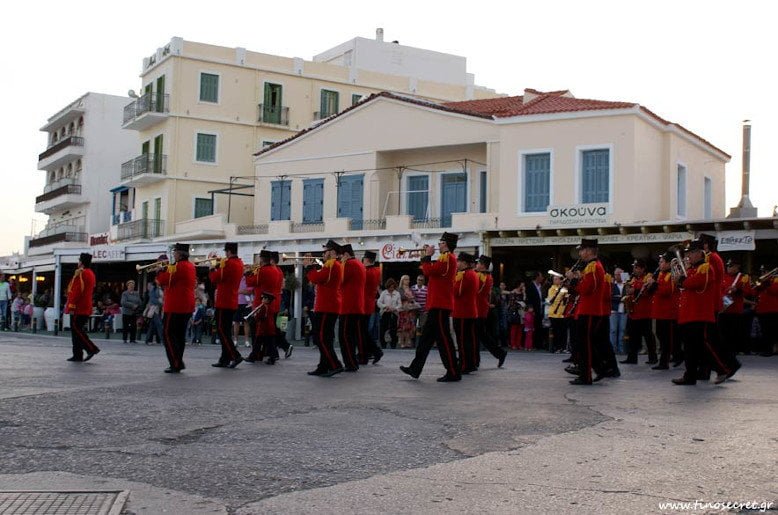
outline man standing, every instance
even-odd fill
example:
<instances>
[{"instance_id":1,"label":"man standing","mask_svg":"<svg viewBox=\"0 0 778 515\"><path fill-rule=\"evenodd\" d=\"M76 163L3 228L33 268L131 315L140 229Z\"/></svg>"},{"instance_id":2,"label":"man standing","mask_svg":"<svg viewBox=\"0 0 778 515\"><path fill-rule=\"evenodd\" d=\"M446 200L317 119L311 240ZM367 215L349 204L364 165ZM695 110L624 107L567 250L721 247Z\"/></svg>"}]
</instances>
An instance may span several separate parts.
<instances>
[{"instance_id":1,"label":"man standing","mask_svg":"<svg viewBox=\"0 0 778 515\"><path fill-rule=\"evenodd\" d=\"M476 257L468 253L462 252L457 255L457 273L455 277L454 288L453 320L455 332L459 348L460 370L462 374L468 374L477 370L479 361L478 356L479 351L475 325L478 315L478 305L477 300L479 284L478 275L471 269Z\"/></svg>"},{"instance_id":2,"label":"man standing","mask_svg":"<svg viewBox=\"0 0 778 515\"><path fill-rule=\"evenodd\" d=\"M627 320L627 316L622 299L624 295L625 285L623 278L624 274L622 268L616 267L613 276L613 283L611 286L611 304L610 327L610 341L615 353L622 353L624 350L623 344Z\"/></svg>"},{"instance_id":3,"label":"man standing","mask_svg":"<svg viewBox=\"0 0 778 515\"><path fill-rule=\"evenodd\" d=\"M307 280L316 285L316 293L314 309L315 317L315 325L314 329L318 335L318 345L320 353L319 364L315 370L308 372L309 375L328 377L343 372L343 367L334 350L334 327L340 310L341 300L341 285L343 277L343 265L336 259L340 246L331 239L324 246L324 262L321 267L314 265L312 258L304 260L304 264L310 268L307 273Z\"/></svg>"},{"instance_id":4,"label":"man standing","mask_svg":"<svg viewBox=\"0 0 778 515\"><path fill-rule=\"evenodd\" d=\"M195 307L194 290L196 286L196 273L194 265L189 261L189 244L176 243L174 247L174 264L168 265L156 275L156 282L164 290L163 301L163 338L169 366L164 372L169 373L178 373L185 368L183 360L187 327Z\"/></svg>"},{"instance_id":5,"label":"man standing","mask_svg":"<svg viewBox=\"0 0 778 515\"><path fill-rule=\"evenodd\" d=\"M440 382L450 382L462 380L455 349L450 332L450 318L453 305L453 285L457 270L456 258L453 252L458 241L458 235L446 232L441 237L439 244L440 257L434 263L431 258L435 251L433 246L425 244L421 265L424 275L428 278L427 319L418 343L415 357L410 366L400 366L401 371L415 378L419 378L432 345L436 342L446 374L436 380Z\"/></svg>"},{"instance_id":6,"label":"man standing","mask_svg":"<svg viewBox=\"0 0 778 515\"><path fill-rule=\"evenodd\" d=\"M0 273L0 329L5 330L7 326L7 318L8 304L12 301L13 295L10 284L6 280L4 273Z\"/></svg>"},{"instance_id":7,"label":"man standing","mask_svg":"<svg viewBox=\"0 0 778 515\"><path fill-rule=\"evenodd\" d=\"M362 365L366 365L372 356L374 365L383 357L383 351L372 337L369 330L370 318L375 314L376 308L376 299L380 283L382 279L380 266L376 262L377 253L371 251L365 251L362 262L365 267L365 283L363 293L363 312L360 321L360 337L357 343L357 356L358 364Z\"/></svg>"},{"instance_id":8,"label":"man standing","mask_svg":"<svg viewBox=\"0 0 778 515\"><path fill-rule=\"evenodd\" d=\"M340 251L343 268L342 293L342 300L339 319L339 338L341 350L341 354L346 371L353 372L358 370L357 353L361 336L360 329L360 321L364 312L364 294L366 278L366 270L364 264L355 258L353 249L351 244L347 244L340 247Z\"/></svg>"},{"instance_id":9,"label":"man standing","mask_svg":"<svg viewBox=\"0 0 778 515\"><path fill-rule=\"evenodd\" d=\"M489 256L481 255L476 264L476 270L479 281L478 285L477 304L478 318L476 324L477 339L476 344L477 348L481 343L498 361L498 368L501 368L507 356L507 350L501 348L494 334L490 331L489 318L490 311L495 307L492 301L493 279L490 270L492 260ZM476 364L476 366L480 365L480 358Z\"/></svg>"},{"instance_id":10,"label":"man standing","mask_svg":"<svg viewBox=\"0 0 778 515\"><path fill-rule=\"evenodd\" d=\"M661 255L659 259L659 274L655 281L654 276L648 276L646 283L646 289L654 292L651 298L651 317L655 322L656 332L660 345L659 363L651 369L658 370L668 370L671 358L675 365L680 362L680 347L677 335L677 327L678 307L680 299L680 292L672 280L670 269L670 264L674 256L672 252L668 251Z\"/></svg>"},{"instance_id":11,"label":"man standing","mask_svg":"<svg viewBox=\"0 0 778 515\"><path fill-rule=\"evenodd\" d=\"M418 311L417 328L423 327L425 323L427 315L426 310L426 305L428 290L425 282L425 278L423 274L419 274L417 277L416 282L411 288L414 299L419 307ZM414 338L414 346L419 333L418 328Z\"/></svg>"},{"instance_id":12,"label":"man standing","mask_svg":"<svg viewBox=\"0 0 778 515\"><path fill-rule=\"evenodd\" d=\"M232 321L238 306L238 292L244 269L243 262L238 256L238 244L234 242L226 242L224 248L226 257L220 260L216 266L212 267L209 276L210 281L216 288L214 305L216 309L216 326L222 348L221 355L217 363L212 364L213 367L223 368L225 367L234 368L244 360L236 348L232 338Z\"/></svg>"},{"instance_id":13,"label":"man standing","mask_svg":"<svg viewBox=\"0 0 778 515\"><path fill-rule=\"evenodd\" d=\"M71 315L71 326L72 356L67 361L77 362L88 361L101 350L91 341L85 329L92 313L92 300L96 279L91 267L92 255L88 253L81 253L79 257L79 263L74 275L68 287L65 313ZM86 358L82 357L86 350Z\"/></svg>"},{"instance_id":14,"label":"man standing","mask_svg":"<svg viewBox=\"0 0 778 515\"><path fill-rule=\"evenodd\" d=\"M627 327L628 335L628 353L626 359L620 362L626 364L637 364L643 340L645 340L649 358L646 364L656 364L657 360L655 339L651 327L651 294L647 292L645 287L648 276L646 272L646 262L642 259L636 259L633 264L633 276L630 282L628 292L631 308L628 316L629 320Z\"/></svg>"},{"instance_id":15,"label":"man standing","mask_svg":"<svg viewBox=\"0 0 778 515\"><path fill-rule=\"evenodd\" d=\"M542 272L536 271L533 275L533 280L527 288L526 291L527 304L532 306L534 311L534 348L541 349L545 347L545 329L543 325L545 297L543 289L545 281L545 277Z\"/></svg>"}]
</instances>

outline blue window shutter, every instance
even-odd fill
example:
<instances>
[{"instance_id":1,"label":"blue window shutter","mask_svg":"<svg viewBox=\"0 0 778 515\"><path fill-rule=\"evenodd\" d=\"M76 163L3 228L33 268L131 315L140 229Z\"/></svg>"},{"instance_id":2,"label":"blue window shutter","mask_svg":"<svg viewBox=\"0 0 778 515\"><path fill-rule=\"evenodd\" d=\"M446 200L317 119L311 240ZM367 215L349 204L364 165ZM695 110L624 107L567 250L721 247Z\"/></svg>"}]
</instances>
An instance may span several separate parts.
<instances>
[{"instance_id":1,"label":"blue window shutter","mask_svg":"<svg viewBox=\"0 0 778 515\"><path fill-rule=\"evenodd\" d=\"M550 154L544 153L542 154L528 154L524 156L524 212L542 212L546 210L550 201Z\"/></svg>"},{"instance_id":2,"label":"blue window shutter","mask_svg":"<svg viewBox=\"0 0 778 515\"><path fill-rule=\"evenodd\" d=\"M281 206L281 220L290 220L291 208L291 180L287 180L282 182L282 191L281 195L282 199Z\"/></svg>"},{"instance_id":3,"label":"blue window shutter","mask_svg":"<svg viewBox=\"0 0 778 515\"><path fill-rule=\"evenodd\" d=\"M609 149L597 149L599 150L584 151L582 154L582 203L592 203L609 202Z\"/></svg>"},{"instance_id":4,"label":"blue window shutter","mask_svg":"<svg viewBox=\"0 0 778 515\"><path fill-rule=\"evenodd\" d=\"M429 176L410 176L408 180L407 214L412 216L414 221L423 220L428 217L429 185Z\"/></svg>"},{"instance_id":5,"label":"blue window shutter","mask_svg":"<svg viewBox=\"0 0 778 515\"><path fill-rule=\"evenodd\" d=\"M280 185L278 181L272 181L271 184L271 221L280 220L280 207L281 203L280 194Z\"/></svg>"},{"instance_id":6,"label":"blue window shutter","mask_svg":"<svg viewBox=\"0 0 778 515\"><path fill-rule=\"evenodd\" d=\"M310 179L304 181L303 192L303 222L308 223L314 223L323 221L323 179Z\"/></svg>"}]
</instances>

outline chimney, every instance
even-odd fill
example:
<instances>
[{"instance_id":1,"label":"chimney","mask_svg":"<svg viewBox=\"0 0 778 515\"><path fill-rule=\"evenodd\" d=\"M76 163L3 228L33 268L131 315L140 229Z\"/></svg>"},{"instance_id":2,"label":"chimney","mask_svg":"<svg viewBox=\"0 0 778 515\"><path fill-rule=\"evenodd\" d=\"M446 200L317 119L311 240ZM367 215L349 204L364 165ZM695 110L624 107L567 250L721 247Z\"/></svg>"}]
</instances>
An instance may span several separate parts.
<instances>
[{"instance_id":1,"label":"chimney","mask_svg":"<svg viewBox=\"0 0 778 515\"><path fill-rule=\"evenodd\" d=\"M742 197L737 207L731 208L728 218L753 218L757 217L757 210L752 204L749 197L750 181L750 165L751 143L751 127L750 120L744 120L743 125L743 140L742 163Z\"/></svg>"},{"instance_id":2,"label":"chimney","mask_svg":"<svg viewBox=\"0 0 778 515\"><path fill-rule=\"evenodd\" d=\"M384 40L384 32L383 28L377 28L376 31L376 41L381 42L385 41Z\"/></svg>"}]
</instances>

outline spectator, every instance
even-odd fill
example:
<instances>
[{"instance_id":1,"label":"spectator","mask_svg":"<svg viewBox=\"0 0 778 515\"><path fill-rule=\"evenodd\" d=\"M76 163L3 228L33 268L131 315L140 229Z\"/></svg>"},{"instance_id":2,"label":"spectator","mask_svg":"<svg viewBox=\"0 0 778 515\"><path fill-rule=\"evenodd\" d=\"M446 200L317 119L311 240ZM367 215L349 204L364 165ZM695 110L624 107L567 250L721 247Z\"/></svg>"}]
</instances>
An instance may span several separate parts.
<instances>
[{"instance_id":1,"label":"spectator","mask_svg":"<svg viewBox=\"0 0 778 515\"><path fill-rule=\"evenodd\" d=\"M25 302L22 309L22 328L30 328L33 314L33 305L29 298L30 297L25 297Z\"/></svg>"},{"instance_id":2,"label":"spectator","mask_svg":"<svg viewBox=\"0 0 778 515\"><path fill-rule=\"evenodd\" d=\"M398 316L398 337L400 348L412 348L416 331L416 321L418 309L410 284L410 279L408 275L403 275L400 280L399 290L401 301L401 307Z\"/></svg>"},{"instance_id":3,"label":"spectator","mask_svg":"<svg viewBox=\"0 0 778 515\"><path fill-rule=\"evenodd\" d=\"M425 278L423 274L419 274L416 279L416 284L413 285L411 289L416 303L418 307L417 314L417 320L416 324L417 328L423 327L426 321L427 314L426 313L427 287L425 283Z\"/></svg>"},{"instance_id":4,"label":"spectator","mask_svg":"<svg viewBox=\"0 0 778 515\"><path fill-rule=\"evenodd\" d=\"M196 305L191 322L192 332L192 344L201 344L202 335L205 322L205 309L200 298L196 298Z\"/></svg>"},{"instance_id":5,"label":"spectator","mask_svg":"<svg viewBox=\"0 0 778 515\"><path fill-rule=\"evenodd\" d=\"M523 319L526 307L526 292L524 283L520 280L516 286L507 296L507 319L509 326L510 349L519 350L523 348L522 343Z\"/></svg>"},{"instance_id":6,"label":"spectator","mask_svg":"<svg viewBox=\"0 0 778 515\"><path fill-rule=\"evenodd\" d=\"M118 303L113 302L112 298L109 295L103 314L103 329L106 334L106 337L109 338L113 328L114 321L117 316L121 316L122 308Z\"/></svg>"},{"instance_id":7,"label":"spectator","mask_svg":"<svg viewBox=\"0 0 778 515\"><path fill-rule=\"evenodd\" d=\"M147 291L148 299L143 314L146 321L147 329L145 343L150 344L156 335L157 343L162 343L163 339L162 321L161 317L162 305L162 291L152 279L147 286Z\"/></svg>"},{"instance_id":8,"label":"spectator","mask_svg":"<svg viewBox=\"0 0 778 515\"><path fill-rule=\"evenodd\" d=\"M22 322L22 315L24 303L24 299L23 294L20 292L18 292L12 303L11 308L12 326L13 330L19 330L20 326Z\"/></svg>"},{"instance_id":9,"label":"spectator","mask_svg":"<svg viewBox=\"0 0 778 515\"><path fill-rule=\"evenodd\" d=\"M122 334L123 342L127 343L128 333L130 343L136 343L137 326L136 325L138 312L141 306L141 299L139 294L135 289L135 281L129 280L126 284L126 290L122 293L120 302L122 319Z\"/></svg>"},{"instance_id":10,"label":"spectator","mask_svg":"<svg viewBox=\"0 0 778 515\"><path fill-rule=\"evenodd\" d=\"M533 305L528 305L525 312L523 319L524 329L524 346L525 350L532 351L533 349L533 336L535 329L535 314Z\"/></svg>"},{"instance_id":11,"label":"spectator","mask_svg":"<svg viewBox=\"0 0 778 515\"><path fill-rule=\"evenodd\" d=\"M625 294L624 272L622 268L616 267L613 276L613 282L611 286L611 303L610 326L610 341L615 353L619 354L623 353L624 348L623 343L626 332L627 314L622 299Z\"/></svg>"},{"instance_id":12,"label":"spectator","mask_svg":"<svg viewBox=\"0 0 778 515\"><path fill-rule=\"evenodd\" d=\"M317 346L315 330L313 332L313 320L314 314L313 309L315 301L315 286L311 283L307 283L303 290L303 318L302 322L303 332L305 336L305 346L309 347L311 338L314 338L314 345Z\"/></svg>"},{"instance_id":13,"label":"spectator","mask_svg":"<svg viewBox=\"0 0 778 515\"><path fill-rule=\"evenodd\" d=\"M380 342L382 348L386 348L388 341L392 349L396 348L398 339L397 330L398 314L401 307L401 298L399 293L396 289L397 284L395 280L391 278L387 280L385 285L386 289L381 292L377 302L381 317L380 324Z\"/></svg>"},{"instance_id":14,"label":"spectator","mask_svg":"<svg viewBox=\"0 0 778 515\"><path fill-rule=\"evenodd\" d=\"M9 308L9 304L13 297L11 284L7 282L4 273L0 273L0 328L5 331L9 322L7 319L7 315Z\"/></svg>"},{"instance_id":15,"label":"spectator","mask_svg":"<svg viewBox=\"0 0 778 515\"><path fill-rule=\"evenodd\" d=\"M504 347L509 347L509 330L510 326L507 320L508 318L508 300L510 292L507 288L507 284L504 282L500 282L498 286L495 287L496 293L496 304L498 319L499 331L501 346Z\"/></svg>"},{"instance_id":16,"label":"spectator","mask_svg":"<svg viewBox=\"0 0 778 515\"><path fill-rule=\"evenodd\" d=\"M233 316L233 327L234 339L236 346L239 346L240 329L242 324L244 331L244 347L251 347L251 331L249 326L250 322L244 318L251 312L252 297L253 289L249 288L246 283L246 277L243 275L238 288L238 307Z\"/></svg>"},{"instance_id":17,"label":"spectator","mask_svg":"<svg viewBox=\"0 0 778 515\"><path fill-rule=\"evenodd\" d=\"M534 322L534 331L535 343L534 347L539 348L545 348L546 339L545 336L545 330L543 326L545 298L546 298L545 277L542 272L537 271L532 274L533 279L528 286L526 290L526 304L533 307L534 314L533 318Z\"/></svg>"}]
</instances>

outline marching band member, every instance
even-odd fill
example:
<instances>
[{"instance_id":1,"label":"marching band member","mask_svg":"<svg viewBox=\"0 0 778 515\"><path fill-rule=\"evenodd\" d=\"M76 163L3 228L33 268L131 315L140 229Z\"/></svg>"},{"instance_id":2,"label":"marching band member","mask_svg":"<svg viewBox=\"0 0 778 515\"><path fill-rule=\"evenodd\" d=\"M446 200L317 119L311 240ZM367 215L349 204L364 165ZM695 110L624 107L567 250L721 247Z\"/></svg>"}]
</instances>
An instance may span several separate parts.
<instances>
[{"instance_id":1,"label":"marching band member","mask_svg":"<svg viewBox=\"0 0 778 515\"><path fill-rule=\"evenodd\" d=\"M244 268L243 261L237 256L238 244L234 242L226 242L224 248L226 257L220 260L216 266L212 267L209 276L211 282L216 288L215 295L216 321L217 331L222 347L221 355L217 363L212 364L213 367L223 368L225 367L234 368L244 360L233 343L231 326L233 317L238 305L238 291Z\"/></svg>"},{"instance_id":2,"label":"marching band member","mask_svg":"<svg viewBox=\"0 0 778 515\"><path fill-rule=\"evenodd\" d=\"M620 362L624 364L638 364L638 355L642 347L642 343L645 338L649 358L647 364L657 364L656 343L651 328L651 294L646 291L646 281L649 276L646 272L646 262L642 259L636 259L633 264L633 276L628 285L629 291L629 301L624 305L631 305L628 316L627 332L628 336L628 353L626 359Z\"/></svg>"},{"instance_id":3,"label":"marching band member","mask_svg":"<svg viewBox=\"0 0 778 515\"><path fill-rule=\"evenodd\" d=\"M334 327L340 310L341 300L341 285L343 277L343 265L336 259L340 246L331 239L324 246L324 264L320 267L311 263L312 259L303 263L310 267L307 273L307 279L316 286L316 292L314 310L316 323L314 328L318 333L318 343L320 354L319 364L315 370L308 372L309 375L328 377L343 372L343 367L334 350Z\"/></svg>"},{"instance_id":4,"label":"marching band member","mask_svg":"<svg viewBox=\"0 0 778 515\"><path fill-rule=\"evenodd\" d=\"M92 254L86 253L81 253L76 271L68 286L65 313L71 315L71 326L72 356L66 361L77 362L88 361L96 354L101 351L91 340L85 330L92 312L92 298L96 280L95 274L91 269ZM86 358L82 357L86 350Z\"/></svg>"},{"instance_id":5,"label":"marching band member","mask_svg":"<svg viewBox=\"0 0 778 515\"><path fill-rule=\"evenodd\" d=\"M460 365L461 374L468 374L478 369L478 343L475 330L475 323L478 316L477 298L479 283L478 277L471 267L475 261L475 256L461 251L457 256L457 273L455 277L453 291L453 311L452 315L455 333L459 349Z\"/></svg>"},{"instance_id":6,"label":"marching band member","mask_svg":"<svg viewBox=\"0 0 778 515\"><path fill-rule=\"evenodd\" d=\"M275 300L275 296L269 292L265 291L259 294L260 301L254 312L255 328L255 333L257 341L257 347L264 349L269 357L267 364L272 365L278 360L278 353L275 345L276 333L275 317L273 314L272 304Z\"/></svg>"},{"instance_id":7,"label":"marching band member","mask_svg":"<svg viewBox=\"0 0 778 515\"><path fill-rule=\"evenodd\" d=\"M763 266L761 276L755 287L757 298L756 314L758 318L762 332L763 339L761 356L768 357L773 355L775 351L775 346L778 342L778 277L773 269L772 274L765 273Z\"/></svg>"},{"instance_id":8,"label":"marching band member","mask_svg":"<svg viewBox=\"0 0 778 515\"><path fill-rule=\"evenodd\" d=\"M346 371L358 371L357 353L358 343L361 337L360 328L360 320L364 312L364 295L366 276L365 265L355 258L351 243L339 247L343 266L342 299L339 316L339 338L341 350L341 354Z\"/></svg>"},{"instance_id":9,"label":"marching band member","mask_svg":"<svg viewBox=\"0 0 778 515\"><path fill-rule=\"evenodd\" d=\"M507 356L507 350L501 348L498 342L489 329L489 323L488 318L490 310L492 306L491 300L493 285L493 278L489 270L492 260L489 256L481 255L476 264L476 271L479 278L477 307L478 313L478 318L476 322L476 329L478 337L476 341L476 346L483 344L486 349L498 360L498 368L502 367ZM480 359L477 359L476 366L480 366Z\"/></svg>"},{"instance_id":10,"label":"marching band member","mask_svg":"<svg viewBox=\"0 0 778 515\"><path fill-rule=\"evenodd\" d=\"M716 349L711 338L711 333L715 332L715 310L720 292L720 282L715 281L712 266L707 262L702 241L698 239L690 242L685 250L690 265L684 277L677 278L681 290L678 317L679 330L684 344L686 370L683 377L671 380L675 385L695 385L698 378L699 367L705 360L719 373L714 384L720 384L735 372L728 368Z\"/></svg>"},{"instance_id":11,"label":"marching band member","mask_svg":"<svg viewBox=\"0 0 778 515\"><path fill-rule=\"evenodd\" d=\"M256 309L263 304L262 297L263 293L268 292L274 292L274 284L276 276L271 264L271 252L267 250L261 250L259 256L259 266L246 273L246 285L254 290L252 309ZM255 312L254 321L255 319L254 335L252 342L252 351L244 360L251 363L262 360L266 354L269 360L268 364L274 364L278 356L276 346L270 342L267 342L267 338L259 339L259 326L258 319ZM265 315L275 320L274 316L271 316L272 306L268 306ZM269 343L268 347L263 346L264 343Z\"/></svg>"},{"instance_id":12,"label":"marching band member","mask_svg":"<svg viewBox=\"0 0 778 515\"><path fill-rule=\"evenodd\" d=\"M399 370L417 379L421 373L432 345L436 342L446 374L436 380L440 382L449 382L462 380L457 358L456 350L451 337L450 326L450 317L453 306L453 285L457 270L456 259L454 253L458 240L458 235L445 232L439 242L440 255L435 263L431 260L435 250L430 244L425 246L425 254L421 260L421 268L428 281L428 294L426 307L428 315L417 345L415 357L410 366L401 366Z\"/></svg>"},{"instance_id":13,"label":"marching band member","mask_svg":"<svg viewBox=\"0 0 778 515\"><path fill-rule=\"evenodd\" d=\"M284 273L279 265L280 257L278 251L272 251L270 258L271 269L275 274L275 279L272 284L272 288L269 292L273 293L275 298L271 304L271 311L276 318L281 310L281 303L285 278ZM276 347L285 351L285 360L290 357L294 349L293 345L290 344L286 338L286 331L276 325Z\"/></svg>"},{"instance_id":14,"label":"marching band member","mask_svg":"<svg viewBox=\"0 0 778 515\"><path fill-rule=\"evenodd\" d=\"M189 260L189 244L176 243L173 250L174 264L169 264L158 273L155 279L157 283L164 291L163 302L163 333L165 348L169 366L164 372L169 373L177 373L186 368L183 361L187 326L195 307L195 300L194 291L197 283L195 267Z\"/></svg>"},{"instance_id":15,"label":"marching band member","mask_svg":"<svg viewBox=\"0 0 778 515\"><path fill-rule=\"evenodd\" d=\"M753 296L754 292L750 285L750 277L746 274L742 274L740 270L740 262L734 258L730 258L726 264L726 271L722 280L722 294L727 297L730 303L723 305L718 322L724 345L730 352L735 353L739 352L750 353L749 343L750 339L750 329L749 318L745 316L744 301L746 296Z\"/></svg>"},{"instance_id":16,"label":"marching band member","mask_svg":"<svg viewBox=\"0 0 778 515\"><path fill-rule=\"evenodd\" d=\"M552 342L550 349L551 353L558 352L562 352L568 348L569 319L565 317L565 308L568 298L568 289L562 286L564 276L560 275L552 275L552 285L550 286L546 300L548 306L547 310L549 318L551 324Z\"/></svg>"},{"instance_id":17,"label":"marching band member","mask_svg":"<svg viewBox=\"0 0 778 515\"><path fill-rule=\"evenodd\" d=\"M680 299L680 292L676 284L672 281L671 262L674 257L673 252L667 251L659 257L659 273L656 281L652 275L647 278L647 289L654 291L651 300L651 318L655 321L656 329L656 334L660 344L660 350L659 363L651 369L658 370L668 370L671 358L675 367L681 363L681 350L678 339L677 331L678 306Z\"/></svg>"},{"instance_id":18,"label":"marching band member","mask_svg":"<svg viewBox=\"0 0 778 515\"><path fill-rule=\"evenodd\" d=\"M360 321L360 331L361 337L357 342L357 356L358 364L363 365L367 364L369 359L373 357L373 364L376 364L383 357L383 351L379 345L372 338L369 331L369 322L376 309L376 299L381 281L381 268L376 262L376 253L372 251L365 251L362 262L365 267L366 274L363 295L363 312Z\"/></svg>"}]
</instances>

